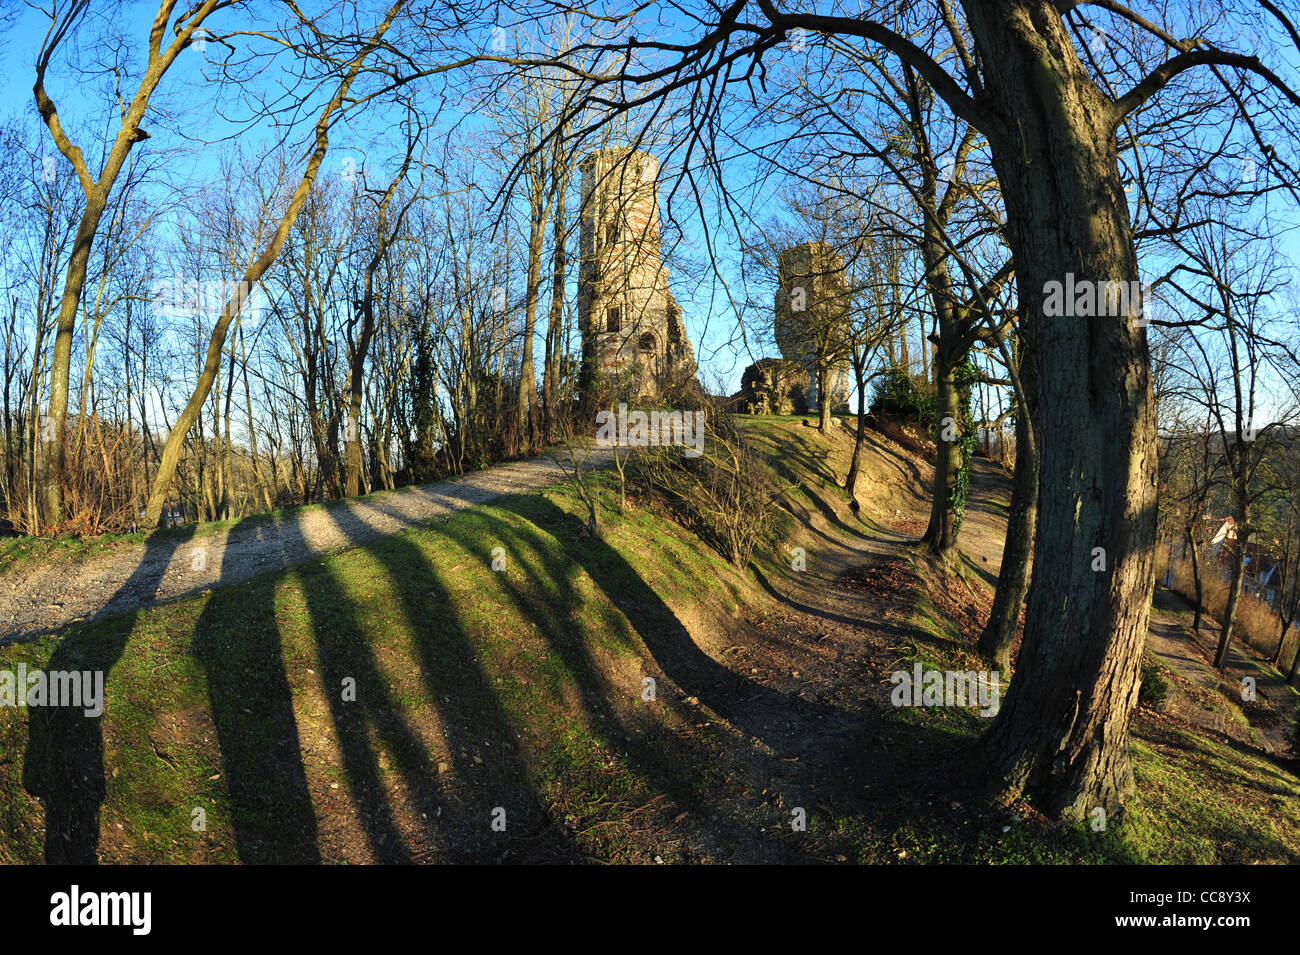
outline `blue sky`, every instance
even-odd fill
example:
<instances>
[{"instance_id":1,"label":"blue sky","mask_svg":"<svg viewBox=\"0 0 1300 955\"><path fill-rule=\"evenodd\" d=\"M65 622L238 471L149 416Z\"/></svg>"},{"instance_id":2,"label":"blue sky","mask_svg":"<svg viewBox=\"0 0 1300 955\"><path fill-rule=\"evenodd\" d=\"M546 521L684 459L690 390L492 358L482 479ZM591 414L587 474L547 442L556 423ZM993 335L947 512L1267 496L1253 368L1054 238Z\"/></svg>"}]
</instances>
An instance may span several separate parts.
<instances>
[{"instance_id":1,"label":"blue sky","mask_svg":"<svg viewBox=\"0 0 1300 955\"><path fill-rule=\"evenodd\" d=\"M222 113L239 116L238 100L208 81L207 52L193 47L167 76L155 101L159 107L174 112L174 129L160 119L154 127L156 148L183 147L184 153L168 166L175 186L185 188L215 177L223 144L242 130L239 125L222 117ZM718 375L730 390L736 388L745 365L765 352L757 343L749 354L727 345L737 338L735 317L722 284L714 278L693 289L681 274L674 279L674 288L682 304L688 332L703 364L702 377L708 385ZM10 116L19 110L32 113L31 64L45 25L39 13L24 7L17 27L7 38L2 53L7 68L0 72L0 98ZM335 135L325 172L342 174L349 162L382 166L393 150L393 132L377 117ZM65 72L52 75L47 84L66 121L84 145L95 141L80 126L102 112L103 82L85 85ZM99 24L108 32L118 32L140 47L134 51L140 58L156 4L129 2L111 24ZM720 271L732 294L743 296L747 277L737 272L738 238L728 224L713 234L722 240ZM698 211L687 193L679 193L671 211L678 216L687 241L701 254L703 246ZM76 37L78 58L89 64L102 52L96 41L97 30ZM267 129L243 129L240 139L253 154L267 139ZM763 208L765 196L740 189L750 210L759 221L768 217ZM475 116L454 116L454 106L442 119L459 121L467 133L482 128L484 121ZM748 285L759 303L770 294L760 281ZM1294 210L1283 203L1278 214L1294 219ZM1290 254L1299 249L1293 236L1285 246ZM210 24L215 31L223 28L220 14ZM746 163L735 166L738 179L746 173ZM1297 53L1289 51L1288 66L1295 67ZM263 76L261 86L269 89L273 76ZM246 26L246 14L238 13L240 26ZM222 48L208 44L214 54ZM753 138L737 146L755 144Z\"/></svg>"}]
</instances>

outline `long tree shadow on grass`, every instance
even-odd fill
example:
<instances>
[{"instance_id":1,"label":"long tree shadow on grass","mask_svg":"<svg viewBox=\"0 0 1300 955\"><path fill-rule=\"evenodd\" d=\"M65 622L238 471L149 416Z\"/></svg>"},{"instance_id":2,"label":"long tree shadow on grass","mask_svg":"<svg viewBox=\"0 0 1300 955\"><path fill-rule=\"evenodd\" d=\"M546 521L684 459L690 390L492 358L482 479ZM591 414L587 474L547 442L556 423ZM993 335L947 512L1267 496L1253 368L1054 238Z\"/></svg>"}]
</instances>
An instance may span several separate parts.
<instances>
[{"instance_id":1,"label":"long tree shadow on grass","mask_svg":"<svg viewBox=\"0 0 1300 955\"><path fill-rule=\"evenodd\" d=\"M309 586L309 605L315 602L316 636L328 687L336 698L338 681L348 674L357 678L358 703L330 703L345 752L345 766L373 843L391 816L365 732L365 723L375 725L429 821L438 820L438 848L449 858L464 862L523 861L571 861L573 854L569 839L551 818L532 783L519 746L520 731L489 679L480 650L469 635L449 589L411 536L397 535L375 544L367 552L381 564L399 600L426 691L447 750L450 783L440 785L432 758L399 714L359 621L347 614L328 616L329 597ZM504 810L505 831L492 829L496 811Z\"/></svg>"},{"instance_id":2,"label":"long tree shadow on grass","mask_svg":"<svg viewBox=\"0 0 1300 955\"><path fill-rule=\"evenodd\" d=\"M509 589L518 610L537 625L583 691L585 708L600 717L608 739L625 750L650 782L666 790L678 804L712 818L714 844L730 846L741 858L763 861L791 861L838 851L837 836L827 834L828 824L843 816L858 816L883 829L902 823L918 824L935 811L916 807L947 803L938 798L949 778L948 760L966 741L947 729L903 719L876 704L847 709L805 702L736 674L704 653L672 611L615 549L599 539L585 536L578 521L544 499L507 499L498 505L530 520L555 543L545 552L538 552L536 539L508 520L493 517L491 540L462 534L457 541L469 550L486 551L503 544L529 577L530 587ZM569 618L569 609L582 604L569 578L580 567L622 613L664 674L684 693L694 696L748 736L762 740L776 750L775 757L764 755L740 738L723 758L729 768L717 767L718 756L693 747L689 739L638 740L607 703L611 697L636 695L640 687L611 687L592 658L589 638ZM780 790L791 804L822 807L817 840L782 846L777 825L769 836L756 836L743 808L728 813L717 789L699 790L700 772L705 767L727 774L748 769L754 791ZM534 592L555 589L547 604L539 604ZM794 770L782 757L794 757L800 766ZM751 792L750 801L763 799Z\"/></svg>"},{"instance_id":3,"label":"long tree shadow on grass","mask_svg":"<svg viewBox=\"0 0 1300 955\"><path fill-rule=\"evenodd\" d=\"M707 831L709 841L717 846L744 852L753 827L699 788L699 767L713 763L716 757L705 746L680 737L664 740L659 733L647 738L623 720L611 702L617 698L629 698L641 692L642 685L612 686L596 663L588 636L575 624L572 614L584 602L572 583L571 571L582 563L576 553L585 532L580 523L546 503L542 514L537 514L538 498L518 498L505 502L503 510L513 505L534 519L536 526L549 532L540 538L525 534L518 524L490 513L484 515L491 528L490 534L454 533L452 539L469 553L478 553L486 567L493 548L504 547L515 574L523 573L528 585L520 589L507 575L501 582L517 612L537 628L580 691L587 729L607 748L625 753L635 771L652 787L664 791L672 800L669 815L686 808ZM685 723L695 719L690 707L665 698L657 703L674 710ZM779 856L768 856L764 861L788 861Z\"/></svg>"},{"instance_id":4,"label":"long tree shadow on grass","mask_svg":"<svg viewBox=\"0 0 1300 955\"><path fill-rule=\"evenodd\" d=\"M780 745L782 719L775 714L787 714L793 709L812 716L827 715L824 707L798 700L733 671L703 652L673 611L621 556L598 536L579 540L570 533L561 538L570 561L583 567L604 594L632 624L656 663L687 695L692 696L749 735ZM535 524L572 524L574 519L543 499L536 506Z\"/></svg>"},{"instance_id":5,"label":"long tree shadow on grass","mask_svg":"<svg viewBox=\"0 0 1300 955\"><path fill-rule=\"evenodd\" d=\"M308 609L321 672L321 681L348 784L348 792L375 861L386 863L408 863L414 860L412 848L404 837L381 772L376 739L392 757L424 821L437 819L441 802L435 768L424 743L402 715L395 695L375 656L374 648L392 634L365 628L332 561L312 562L297 570ZM386 544L381 541L370 548L370 553Z\"/></svg>"},{"instance_id":6,"label":"long tree shadow on grass","mask_svg":"<svg viewBox=\"0 0 1300 955\"><path fill-rule=\"evenodd\" d=\"M49 864L97 864L100 833L100 811L106 795L102 716L86 716L84 707L51 706L31 709L28 744L23 767L23 783L28 792L41 799L45 810L45 861ZM105 713L112 709L109 684L112 670L120 660L141 611L134 611L95 628L74 627L59 643L45 665L46 673L90 671L102 674ZM156 533L148 538L140 564L109 603L128 593L155 593L178 550L193 538L193 526L183 532Z\"/></svg>"},{"instance_id":7,"label":"long tree shadow on grass","mask_svg":"<svg viewBox=\"0 0 1300 955\"><path fill-rule=\"evenodd\" d=\"M278 864L319 862L316 816L303 765L297 725L276 616L275 599L278 575L263 575L236 589L216 592L205 605L194 629L191 650L205 672L211 714L216 732L238 855L244 863ZM303 543L295 524L285 521L280 540L288 554ZM223 566L221 588L237 568Z\"/></svg>"}]
</instances>

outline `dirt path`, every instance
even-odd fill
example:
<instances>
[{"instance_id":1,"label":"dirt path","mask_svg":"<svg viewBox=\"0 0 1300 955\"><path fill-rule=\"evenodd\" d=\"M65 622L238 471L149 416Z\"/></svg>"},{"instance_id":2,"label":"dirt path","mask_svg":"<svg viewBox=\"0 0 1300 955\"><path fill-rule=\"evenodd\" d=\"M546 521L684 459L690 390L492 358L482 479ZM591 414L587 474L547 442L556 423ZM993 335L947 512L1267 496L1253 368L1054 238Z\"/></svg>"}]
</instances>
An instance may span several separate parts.
<instances>
[{"instance_id":1,"label":"dirt path","mask_svg":"<svg viewBox=\"0 0 1300 955\"><path fill-rule=\"evenodd\" d=\"M1150 621L1148 647L1162 663L1199 692L1200 702L1190 697L1175 705L1176 715L1197 726L1283 755L1290 748L1287 736L1295 695L1276 670L1234 641L1226 674L1222 678L1212 666L1214 623L1208 621L1197 642L1188 632L1185 617L1190 608L1179 596L1158 590ZM868 577L850 594L841 585L845 572L888 559L925 530L929 504L922 495L885 520L885 526L848 541L839 529L814 520L812 524L830 546L818 549L818 567L811 566L797 588L780 594L792 611L821 618L843 631L848 641L819 639L819 647L834 657L833 647L858 647L862 638L891 631L890 607L881 605L878 592L888 593L889 581ZM996 586L1004 542L1011 487L1010 477L991 462L976 458L959 545L962 559L991 592ZM834 675L831 682L846 684L861 678L865 658L860 652L848 652L839 660L804 661L805 670L824 670ZM1259 703L1239 702L1220 691L1223 683L1239 693L1242 677L1253 677ZM893 460L881 444L875 450L884 461ZM1207 692L1218 698L1216 706L1204 705ZM786 623L798 633L800 622L792 620ZM1247 724L1256 731L1253 742ZM871 608L864 614L864 602Z\"/></svg>"},{"instance_id":2,"label":"dirt path","mask_svg":"<svg viewBox=\"0 0 1300 955\"><path fill-rule=\"evenodd\" d=\"M909 484L909 493L893 496L887 508L873 507L874 520L858 520L841 508L830 488L810 489L821 501L792 506L806 551L806 569L793 574L758 574L758 582L775 600L769 611L728 620L690 620L690 638L701 651L692 666L666 667L690 703L701 707L701 726L720 725L735 735L735 742L714 754L713 764L723 781L709 795L753 826L741 827L743 848L715 846L716 858L734 861L845 861L836 836L798 837L771 823L773 806L787 813L800 806L829 818L862 814L890 832L921 813L954 811L946 789L953 743L930 726L899 720L890 701L892 673L919 636L911 619L914 579L897 560L924 529L930 501ZM976 465L960 547L968 564L995 582L1000 561L1009 479L982 459ZM892 473L890 465L906 468L907 460L883 443L878 443L880 473ZM862 497L882 497L883 489L868 479Z\"/></svg>"},{"instance_id":3,"label":"dirt path","mask_svg":"<svg viewBox=\"0 0 1300 955\"><path fill-rule=\"evenodd\" d=\"M564 472L550 456L542 455L453 479L294 511L282 517L253 517L216 530L188 529L158 533L142 544L118 544L77 563L56 565L46 560L23 566L0 579L0 646L52 632L73 622L109 616L239 582L438 519L446 520L458 510L510 494L536 490L564 481ZM593 450L587 466L605 465L608 453Z\"/></svg>"},{"instance_id":4,"label":"dirt path","mask_svg":"<svg viewBox=\"0 0 1300 955\"><path fill-rule=\"evenodd\" d=\"M1176 615L1161 607L1155 607L1152 612L1147 646L1160 660L1163 664L1193 685L1212 691L1216 690L1220 681L1216 673L1189 638L1186 630Z\"/></svg>"},{"instance_id":5,"label":"dirt path","mask_svg":"<svg viewBox=\"0 0 1300 955\"><path fill-rule=\"evenodd\" d=\"M1213 666L1218 623L1208 615L1204 617L1199 637L1193 637L1186 622L1193 608L1180 594L1159 588L1156 594L1148 646L1162 663L1192 685L1219 694L1221 685L1227 686L1234 695L1231 705L1237 705L1258 735L1266 750L1275 754L1286 754L1289 749L1288 729L1296 698L1295 692L1276 669L1251 651L1241 648L1238 637L1229 648L1228 662L1222 677ZM1221 733L1231 733L1222 710L1202 713L1194 721ZM1236 698L1246 677L1254 679L1256 701L1236 703Z\"/></svg>"}]
</instances>

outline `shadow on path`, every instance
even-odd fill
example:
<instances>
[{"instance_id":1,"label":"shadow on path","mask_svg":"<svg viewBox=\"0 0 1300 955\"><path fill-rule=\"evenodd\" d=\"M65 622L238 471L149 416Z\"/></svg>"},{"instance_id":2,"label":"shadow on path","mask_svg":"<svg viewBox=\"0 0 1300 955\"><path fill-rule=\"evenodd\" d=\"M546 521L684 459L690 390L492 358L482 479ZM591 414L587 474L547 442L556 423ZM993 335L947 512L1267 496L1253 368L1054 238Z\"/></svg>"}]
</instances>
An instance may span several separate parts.
<instances>
[{"instance_id":1,"label":"shadow on path","mask_svg":"<svg viewBox=\"0 0 1300 955\"><path fill-rule=\"evenodd\" d=\"M244 863L318 863L316 818L301 755L301 748L274 605L278 576L267 574L237 591L210 596L195 626L191 650L205 672L212 720L215 726L225 782L229 796L237 852ZM279 530L280 545L288 551L300 542L295 525L287 524ZM223 561L221 579L239 575L243 569ZM231 626L232 600L239 601L239 626Z\"/></svg>"},{"instance_id":2,"label":"shadow on path","mask_svg":"<svg viewBox=\"0 0 1300 955\"><path fill-rule=\"evenodd\" d=\"M97 864L100 832L100 810L106 794L102 716L86 716L82 707L48 707L30 710L28 747L24 758L23 783L28 792L41 799L45 810L45 861L49 864ZM111 708L110 673L120 660L139 614L137 610L92 633L81 627L74 628L59 643L46 663L45 672L94 670L103 674L105 713ZM189 541L191 534L173 532L149 537L137 568L120 589L118 593L155 593L177 552Z\"/></svg>"}]
</instances>

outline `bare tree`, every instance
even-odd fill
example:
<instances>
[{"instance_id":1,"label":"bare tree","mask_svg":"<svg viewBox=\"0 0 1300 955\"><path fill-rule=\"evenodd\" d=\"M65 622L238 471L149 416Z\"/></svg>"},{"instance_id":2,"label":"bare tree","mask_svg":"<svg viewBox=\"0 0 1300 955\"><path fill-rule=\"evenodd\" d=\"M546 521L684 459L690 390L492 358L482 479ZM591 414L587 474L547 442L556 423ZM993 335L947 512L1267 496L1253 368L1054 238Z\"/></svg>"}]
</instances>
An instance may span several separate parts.
<instances>
[{"instance_id":1,"label":"bare tree","mask_svg":"<svg viewBox=\"0 0 1300 955\"><path fill-rule=\"evenodd\" d=\"M1259 473L1283 421L1262 421L1266 411L1264 390L1272 372L1273 381L1285 381L1296 363L1291 350L1271 333L1268 305L1283 280L1268 242L1224 220L1211 220L1178 240L1178 246L1188 254L1188 262L1177 267L1169 285L1180 293L1194 317L1196 328L1179 338L1186 400L1202 409L1201 417L1211 425L1218 471L1229 498L1236 536L1227 601L1222 617L1214 663L1221 671L1226 665L1241 592L1248 547L1255 530L1253 518L1254 507L1269 490Z\"/></svg>"},{"instance_id":2,"label":"bare tree","mask_svg":"<svg viewBox=\"0 0 1300 955\"><path fill-rule=\"evenodd\" d=\"M62 519L62 499L67 461L67 425L71 353L77 312L85 284L90 253L112 191L133 147L151 136L142 126L159 84L214 10L235 5L229 0L207 0L187 10L172 23L176 0L163 0L149 29L147 66L130 101L121 100L120 124L97 172L92 171L83 153L64 126L57 106L45 83L52 63L72 34L85 22L90 0L75 0L61 8L51 7L49 27L36 58L34 92L36 106L60 153L71 164L84 195L84 205L64 278L53 355L48 409L51 450L46 474L42 476L47 521L56 524ZM170 24L175 36L164 46L164 36Z\"/></svg>"},{"instance_id":3,"label":"bare tree","mask_svg":"<svg viewBox=\"0 0 1300 955\"><path fill-rule=\"evenodd\" d=\"M147 525L157 525L176 465L182 442L197 418L216 375L230 325L242 308L252 289L279 255L291 227L305 204L329 146L329 133L335 113L342 108L367 59L377 48L405 4L405 0L397 0L351 58L334 93L322 109L315 125L312 149L299 182L266 246L247 264L233 294L225 304L212 332L203 369L195 388L174 426L162 450L159 466L143 519Z\"/></svg>"}]
</instances>

